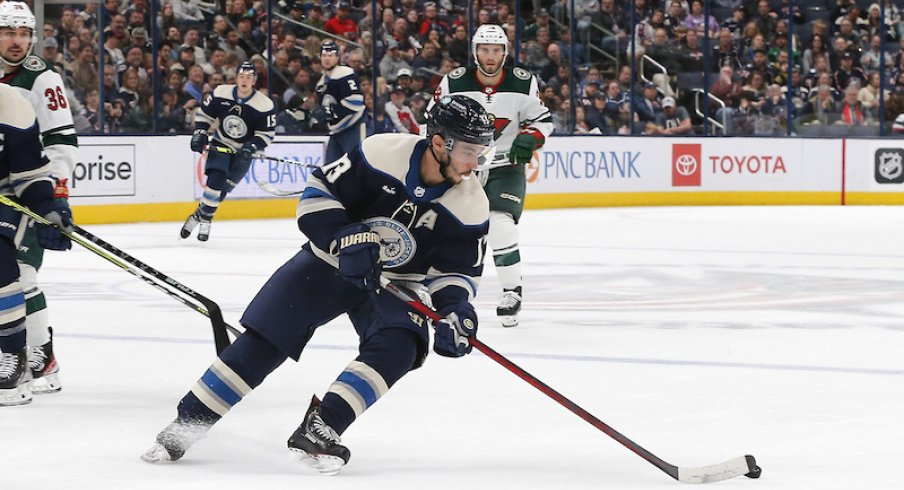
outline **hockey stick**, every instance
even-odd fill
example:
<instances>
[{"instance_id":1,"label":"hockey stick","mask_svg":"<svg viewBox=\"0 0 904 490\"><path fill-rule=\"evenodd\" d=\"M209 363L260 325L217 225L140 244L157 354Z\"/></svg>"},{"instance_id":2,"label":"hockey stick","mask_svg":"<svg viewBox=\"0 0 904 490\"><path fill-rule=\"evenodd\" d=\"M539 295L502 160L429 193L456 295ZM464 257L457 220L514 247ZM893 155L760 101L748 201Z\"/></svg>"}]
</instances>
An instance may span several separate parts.
<instances>
[{"instance_id":1,"label":"hockey stick","mask_svg":"<svg viewBox=\"0 0 904 490\"><path fill-rule=\"evenodd\" d=\"M472 346L551 398L570 411L614 439L676 480L685 483L711 483L743 475L752 478L759 478L762 469L756 464L754 456L750 455L741 456L719 464L700 467L678 467L661 459L588 412L511 361L474 337L469 337L469 341ZM384 277L380 279L382 288L408 304L413 309L430 318L435 323L443 318L433 309L426 305L411 291L392 283Z\"/></svg>"},{"instance_id":2,"label":"hockey stick","mask_svg":"<svg viewBox=\"0 0 904 490\"><path fill-rule=\"evenodd\" d=\"M237 337L243 333L225 322L218 304L114 246L76 225L73 225L75 233L60 231L74 242L170 296L181 303L206 316L211 320L216 348L219 353L230 344L227 331ZM43 217L35 213L28 208L4 196L0 196L0 203L15 209L27 215L36 221L45 225L55 226ZM195 303L180 295L179 292L200 304Z\"/></svg>"},{"instance_id":3,"label":"hockey stick","mask_svg":"<svg viewBox=\"0 0 904 490\"><path fill-rule=\"evenodd\" d=\"M280 189L267 182L259 181L255 181L259 188L272 195L280 197L287 197L296 196L302 194L304 190L288 190ZM294 160L269 156L259 152L257 152L252 155L254 159L267 160L289 165L293 165L305 168L319 168L319 165L304 163ZM237 154L238 151L230 147L208 145L208 151L211 150L226 154Z\"/></svg>"}]
</instances>

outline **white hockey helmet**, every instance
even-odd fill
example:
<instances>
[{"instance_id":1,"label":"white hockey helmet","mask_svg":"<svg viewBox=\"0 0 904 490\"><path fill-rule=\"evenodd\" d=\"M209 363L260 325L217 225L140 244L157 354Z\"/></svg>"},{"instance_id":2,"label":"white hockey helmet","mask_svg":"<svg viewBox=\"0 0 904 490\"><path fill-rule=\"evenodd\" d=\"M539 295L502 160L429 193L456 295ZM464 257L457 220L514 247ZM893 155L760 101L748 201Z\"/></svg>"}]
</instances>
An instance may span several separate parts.
<instances>
[{"instance_id":1,"label":"white hockey helmet","mask_svg":"<svg viewBox=\"0 0 904 490\"><path fill-rule=\"evenodd\" d=\"M506 58L508 55L508 39L505 31L501 26L493 24L484 24L479 27L473 36L471 42L472 53L475 63L480 67L477 57L477 46L481 44L490 44L503 45ZM504 57L503 64L505 59Z\"/></svg>"},{"instance_id":2,"label":"white hockey helmet","mask_svg":"<svg viewBox=\"0 0 904 490\"><path fill-rule=\"evenodd\" d=\"M35 34L36 22L35 17L26 3L18 1L5 1L0 4L0 28L6 28L17 29L23 27L32 30L32 39L26 52L26 56L30 54L37 40ZM14 63L1 57L0 55L0 61L10 65L19 65L26 58Z\"/></svg>"}]
</instances>

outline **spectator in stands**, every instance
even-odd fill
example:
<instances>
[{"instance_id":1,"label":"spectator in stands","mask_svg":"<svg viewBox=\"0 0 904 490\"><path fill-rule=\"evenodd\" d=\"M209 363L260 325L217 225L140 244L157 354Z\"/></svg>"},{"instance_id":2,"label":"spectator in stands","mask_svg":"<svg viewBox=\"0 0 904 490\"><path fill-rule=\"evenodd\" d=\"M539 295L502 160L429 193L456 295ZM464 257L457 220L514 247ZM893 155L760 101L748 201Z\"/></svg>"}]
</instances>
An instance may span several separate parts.
<instances>
[{"instance_id":1,"label":"spectator in stands","mask_svg":"<svg viewBox=\"0 0 904 490\"><path fill-rule=\"evenodd\" d=\"M415 134L419 134L419 129L414 115L411 110L406 104L406 98L404 90L399 86L394 86L390 94L390 101L385 104L385 112L393 124L397 132L402 133Z\"/></svg>"},{"instance_id":2,"label":"spectator in stands","mask_svg":"<svg viewBox=\"0 0 904 490\"><path fill-rule=\"evenodd\" d=\"M173 14L175 18L176 25L185 27L190 26L199 26L203 24L205 20L201 8L203 3L199 0L170 0L169 2L173 8ZM214 8L214 4L203 4L210 8Z\"/></svg>"},{"instance_id":3,"label":"spectator in stands","mask_svg":"<svg viewBox=\"0 0 904 490\"><path fill-rule=\"evenodd\" d=\"M740 41L745 24L747 23L745 9L740 5L733 9L732 16L725 19L721 22L721 29L729 31L732 42L739 48L738 44Z\"/></svg>"},{"instance_id":4,"label":"spectator in stands","mask_svg":"<svg viewBox=\"0 0 904 490\"><path fill-rule=\"evenodd\" d=\"M210 89L205 86L205 76L201 67L197 65L193 65L188 70L188 76L186 81L182 88L182 92L200 103L203 99L204 93Z\"/></svg>"},{"instance_id":5,"label":"spectator in stands","mask_svg":"<svg viewBox=\"0 0 904 490\"><path fill-rule=\"evenodd\" d=\"M679 47L681 72L702 72L704 68L703 52L699 40L698 31L689 29L687 33L686 41L684 45Z\"/></svg>"},{"instance_id":6,"label":"spectator in stands","mask_svg":"<svg viewBox=\"0 0 904 490\"><path fill-rule=\"evenodd\" d=\"M760 109L760 117L756 120L754 133L757 135L780 135L786 133L787 115L787 107L786 100L782 92L782 87L777 84L772 84L767 87L766 96Z\"/></svg>"},{"instance_id":7,"label":"spectator in stands","mask_svg":"<svg viewBox=\"0 0 904 490\"><path fill-rule=\"evenodd\" d=\"M365 110L363 118L366 130L368 136L381 133L391 133L396 132L395 127L390 119L385 114L385 110L381 107L377 107L378 111L374 114L374 103L372 93L368 92L364 92Z\"/></svg>"},{"instance_id":8,"label":"spectator in stands","mask_svg":"<svg viewBox=\"0 0 904 490\"><path fill-rule=\"evenodd\" d=\"M846 89L852 80L856 80L858 86L862 86L866 84L867 78L862 69L858 67L854 66L854 56L852 52L847 51L842 55L840 67L834 74L834 86L840 90Z\"/></svg>"},{"instance_id":9,"label":"spectator in stands","mask_svg":"<svg viewBox=\"0 0 904 490\"><path fill-rule=\"evenodd\" d=\"M726 27L719 31L718 42L712 49L712 69L717 70L723 66L729 66L735 69L739 69L742 65L740 52L732 37L732 33Z\"/></svg>"},{"instance_id":10,"label":"spectator in stands","mask_svg":"<svg viewBox=\"0 0 904 490\"><path fill-rule=\"evenodd\" d=\"M677 106L674 97L665 97L662 101L662 112L656 116L657 134L667 136L686 136L695 134L693 128L690 116L687 110L682 106Z\"/></svg>"},{"instance_id":11,"label":"spectator in stands","mask_svg":"<svg viewBox=\"0 0 904 490\"><path fill-rule=\"evenodd\" d=\"M426 70L427 73L439 71L442 57L433 44L426 43L421 51L412 61L412 68L416 71L422 69Z\"/></svg>"},{"instance_id":12,"label":"spectator in stands","mask_svg":"<svg viewBox=\"0 0 904 490\"><path fill-rule=\"evenodd\" d=\"M878 121L880 116L879 109L879 99L881 78L880 73L878 71L869 73L869 79L868 84L860 89L858 93L858 99L861 103L864 114L867 118L874 121ZM886 101L890 98L891 93L887 88L884 92L884 97Z\"/></svg>"},{"instance_id":13,"label":"spectator in stands","mask_svg":"<svg viewBox=\"0 0 904 490\"><path fill-rule=\"evenodd\" d=\"M838 110L837 105L830 86L824 84L817 86L816 96L811 98L810 102L805 109L801 120L805 124L819 124L826 125L834 123L837 118Z\"/></svg>"},{"instance_id":14,"label":"spectator in stands","mask_svg":"<svg viewBox=\"0 0 904 490\"><path fill-rule=\"evenodd\" d=\"M521 39L524 41L536 40L536 33L539 28L545 28L549 34L551 40L555 41L559 41L559 34L557 25L551 22L550 19L549 12L544 7L537 10L534 22L528 25L523 31Z\"/></svg>"},{"instance_id":15,"label":"spectator in stands","mask_svg":"<svg viewBox=\"0 0 904 490\"><path fill-rule=\"evenodd\" d=\"M227 58L231 57L235 57L235 64L239 65L243 62L249 60L249 54L240 43L240 34L235 30L230 30L226 32L225 43L220 45L227 54Z\"/></svg>"},{"instance_id":16,"label":"spectator in stands","mask_svg":"<svg viewBox=\"0 0 904 490\"><path fill-rule=\"evenodd\" d=\"M548 85L553 87L563 98L566 98L564 91L569 89L571 85L571 67L567 65L559 65L556 75L551 78L547 81Z\"/></svg>"},{"instance_id":17,"label":"spectator in stands","mask_svg":"<svg viewBox=\"0 0 904 490\"><path fill-rule=\"evenodd\" d=\"M683 69L680 59L679 53L675 47L669 43L666 30L663 28L655 30L653 41L650 46L647 47L646 54L666 69L669 76L674 76ZM662 89L664 93L671 93L671 89L668 77L663 74L652 64L645 65L644 76L652 80Z\"/></svg>"},{"instance_id":18,"label":"spectator in stands","mask_svg":"<svg viewBox=\"0 0 904 490\"><path fill-rule=\"evenodd\" d=\"M894 65L894 60L891 54L882 50L882 46L881 39L879 35L872 36L869 49L863 52L860 60L862 69L867 72L876 71L883 69L893 69Z\"/></svg>"},{"instance_id":19,"label":"spectator in stands","mask_svg":"<svg viewBox=\"0 0 904 490\"><path fill-rule=\"evenodd\" d=\"M582 20L577 23L579 35L577 39L585 44L596 40L597 29L589 29L590 22L597 18L593 23L614 34L605 34L600 41L600 46L607 52L614 55L619 55L625 52L627 34L614 0L601 0L601 4L596 10L590 9L588 14L584 14ZM577 4L575 8L577 17L582 15ZM582 30L582 22L587 24Z\"/></svg>"},{"instance_id":20,"label":"spectator in stands","mask_svg":"<svg viewBox=\"0 0 904 490\"><path fill-rule=\"evenodd\" d=\"M445 21L438 17L438 9L437 4L431 1L424 4L424 17L418 29L418 34L421 39L425 39L430 31L434 30L443 35L445 35L451 32L450 26Z\"/></svg>"},{"instance_id":21,"label":"spectator in stands","mask_svg":"<svg viewBox=\"0 0 904 490\"><path fill-rule=\"evenodd\" d=\"M381 76L385 77L389 82L394 83L398 76L399 71L403 69L411 70L411 66L404 60L399 48L399 43L394 39L390 39L387 43L387 50L379 65Z\"/></svg>"},{"instance_id":22,"label":"spectator in stands","mask_svg":"<svg viewBox=\"0 0 904 490\"><path fill-rule=\"evenodd\" d=\"M836 39L840 38L844 40L845 44L845 51L858 50L861 48L861 39L859 34L855 32L853 26L855 25L847 17L840 19L838 27L839 27L838 32L835 37Z\"/></svg>"},{"instance_id":23,"label":"spectator in stands","mask_svg":"<svg viewBox=\"0 0 904 490\"><path fill-rule=\"evenodd\" d=\"M641 122L655 122L658 114L662 112L662 102L656 84L648 81L643 87L642 97L635 106L637 116Z\"/></svg>"},{"instance_id":24,"label":"spectator in stands","mask_svg":"<svg viewBox=\"0 0 904 490\"><path fill-rule=\"evenodd\" d=\"M703 0L692 0L689 5L690 11L684 21L684 25L691 31L698 32L696 31L708 30L710 33L710 37L715 38L719 30L719 24L715 17L711 16L705 16ZM767 0L761 0L764 2Z\"/></svg>"},{"instance_id":25,"label":"spectator in stands","mask_svg":"<svg viewBox=\"0 0 904 490\"><path fill-rule=\"evenodd\" d=\"M462 25L459 25L454 28L454 33L452 39L448 45L448 55L458 66L467 66L470 58L470 42L468 38L468 31L466 26Z\"/></svg>"},{"instance_id":26,"label":"spectator in stands","mask_svg":"<svg viewBox=\"0 0 904 490\"><path fill-rule=\"evenodd\" d=\"M815 34L812 39L812 44L804 52L802 58L802 68L807 74L811 69L815 69L815 57L818 55L822 55L828 58L828 54L826 50L825 38L821 35Z\"/></svg>"},{"instance_id":27,"label":"spectator in stands","mask_svg":"<svg viewBox=\"0 0 904 490\"><path fill-rule=\"evenodd\" d=\"M584 107L575 107L575 134L602 134L601 130L586 120Z\"/></svg>"},{"instance_id":28,"label":"spectator in stands","mask_svg":"<svg viewBox=\"0 0 904 490\"><path fill-rule=\"evenodd\" d=\"M678 0L672 0L669 4L668 10L663 21L663 26L667 31L667 38L674 38L678 26L684 26L684 20L686 16L686 9L682 6L682 2Z\"/></svg>"},{"instance_id":29,"label":"spectator in stands","mask_svg":"<svg viewBox=\"0 0 904 490\"><path fill-rule=\"evenodd\" d=\"M742 86L742 91L754 94L755 98L750 99L751 103L755 104L765 96L767 82L762 72L758 71L754 71L750 73L747 83Z\"/></svg>"},{"instance_id":30,"label":"spectator in stands","mask_svg":"<svg viewBox=\"0 0 904 490\"><path fill-rule=\"evenodd\" d=\"M840 108L840 113L838 123L849 126L861 126L867 124L865 112L861 102L858 99L858 94L860 90L859 84L852 83L844 89L844 98Z\"/></svg>"},{"instance_id":31,"label":"spectator in stands","mask_svg":"<svg viewBox=\"0 0 904 490\"><path fill-rule=\"evenodd\" d=\"M777 15L772 9L768 0L758 0L757 5L757 12L751 19L756 23L758 31L767 39L773 39L776 31Z\"/></svg>"},{"instance_id":32,"label":"spectator in stands","mask_svg":"<svg viewBox=\"0 0 904 490\"><path fill-rule=\"evenodd\" d=\"M302 23L313 28L321 30L325 30L325 21L323 18L323 14L321 6L315 3L308 10L305 18ZM299 34L300 38L308 36L311 33L306 31Z\"/></svg>"},{"instance_id":33,"label":"spectator in stands","mask_svg":"<svg viewBox=\"0 0 904 490\"><path fill-rule=\"evenodd\" d=\"M791 2L790 0L782 0L777 13L777 18L785 20L789 17L789 10L791 14L793 24L800 26L805 24L806 18L805 7L802 6L800 1Z\"/></svg>"},{"instance_id":34,"label":"spectator in stands","mask_svg":"<svg viewBox=\"0 0 904 490\"><path fill-rule=\"evenodd\" d=\"M609 126L621 129L630 125L630 98L628 93L622 93L616 82L611 82L606 85L605 96L605 105L603 109L603 113Z\"/></svg>"},{"instance_id":35,"label":"spectator in stands","mask_svg":"<svg viewBox=\"0 0 904 490\"><path fill-rule=\"evenodd\" d=\"M226 64L227 56L225 51L221 48L218 47L211 50L209 61L201 66L204 71L207 76L217 73L225 77L226 73Z\"/></svg>"}]
</instances>

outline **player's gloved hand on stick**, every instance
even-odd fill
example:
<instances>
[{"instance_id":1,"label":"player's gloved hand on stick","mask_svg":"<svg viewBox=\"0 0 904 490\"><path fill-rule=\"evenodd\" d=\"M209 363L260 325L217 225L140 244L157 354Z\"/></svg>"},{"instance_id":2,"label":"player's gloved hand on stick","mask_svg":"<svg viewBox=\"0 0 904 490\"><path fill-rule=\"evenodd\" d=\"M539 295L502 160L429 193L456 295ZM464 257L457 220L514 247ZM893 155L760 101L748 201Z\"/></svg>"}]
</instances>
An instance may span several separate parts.
<instances>
[{"instance_id":1,"label":"player's gloved hand on stick","mask_svg":"<svg viewBox=\"0 0 904 490\"><path fill-rule=\"evenodd\" d=\"M524 164L529 163L538 144L538 140L532 133L522 132L517 135L513 142L508 156L511 163L516 164Z\"/></svg>"},{"instance_id":2,"label":"player's gloved hand on stick","mask_svg":"<svg viewBox=\"0 0 904 490\"><path fill-rule=\"evenodd\" d=\"M54 197L62 199L68 199L69 195L68 183L68 179L60 179L54 178Z\"/></svg>"},{"instance_id":3,"label":"player's gloved hand on stick","mask_svg":"<svg viewBox=\"0 0 904 490\"><path fill-rule=\"evenodd\" d=\"M467 338L476 334L478 323L476 312L470 302L463 302L445 307L438 312L445 318L436 324L433 349L437 354L448 357L461 357L471 352L472 347Z\"/></svg>"},{"instance_id":4,"label":"player's gloved hand on stick","mask_svg":"<svg viewBox=\"0 0 904 490\"><path fill-rule=\"evenodd\" d=\"M35 223L37 238L40 245L45 249L62 251L71 249L71 241L67 236L63 235L62 231L70 233L74 231L71 211L65 200L59 199L55 199L47 205L34 210L55 226L39 223Z\"/></svg>"},{"instance_id":5,"label":"player's gloved hand on stick","mask_svg":"<svg viewBox=\"0 0 904 490\"><path fill-rule=\"evenodd\" d=\"M257 146L252 142L250 141L243 144L241 151L242 155L247 158L252 158L258 150Z\"/></svg>"},{"instance_id":6,"label":"player's gloved hand on stick","mask_svg":"<svg viewBox=\"0 0 904 490\"><path fill-rule=\"evenodd\" d=\"M379 235L363 223L355 223L340 230L335 237L339 255L339 274L346 280L350 282L360 289L368 291L374 291L379 287L381 271L380 256L381 247Z\"/></svg>"},{"instance_id":7,"label":"player's gloved hand on stick","mask_svg":"<svg viewBox=\"0 0 904 490\"><path fill-rule=\"evenodd\" d=\"M194 152L200 153L203 152L208 143L208 134L206 130L202 129L196 129L193 134L190 141L190 149Z\"/></svg>"}]
</instances>

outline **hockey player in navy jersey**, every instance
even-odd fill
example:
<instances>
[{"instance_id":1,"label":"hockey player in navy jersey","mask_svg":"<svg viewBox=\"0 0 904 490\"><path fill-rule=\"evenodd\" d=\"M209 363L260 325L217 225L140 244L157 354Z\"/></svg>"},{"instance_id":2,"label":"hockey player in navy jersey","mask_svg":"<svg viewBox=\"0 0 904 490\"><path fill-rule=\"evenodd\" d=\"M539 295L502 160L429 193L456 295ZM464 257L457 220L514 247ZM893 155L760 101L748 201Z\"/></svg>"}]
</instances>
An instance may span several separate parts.
<instances>
[{"instance_id":1,"label":"hockey player in navy jersey","mask_svg":"<svg viewBox=\"0 0 904 490\"><path fill-rule=\"evenodd\" d=\"M315 395L299 427L288 440L288 449L301 452L309 463L324 474L335 474L349 459L350 451L340 443L340 435L403 376L423 363L428 349L428 320L388 293L380 293L380 275L430 294L434 307L446 318L435 326L433 350L442 356L461 357L472 350L467 338L477 332L477 316L470 301L478 289L489 222L489 203L477 179L471 177L482 155L492 155L493 126L480 104L463 95L445 97L435 105L428 123L428 137L399 134L372 135L349 154L314 171L297 209L298 227L310 239L295 256L273 274L247 308L241 320L246 332L226 348L178 405L177 418L159 433L153 446L141 458L152 463L177 460L222 417L288 357L297 360L316 329L346 312L359 335L359 354L330 386L321 403Z\"/></svg>"},{"instance_id":2,"label":"hockey player in navy jersey","mask_svg":"<svg viewBox=\"0 0 904 490\"><path fill-rule=\"evenodd\" d=\"M352 68L339 65L339 47L334 41L324 41L321 46L321 64L323 68L323 74L316 86L316 91L321 97L321 105L327 114L330 137L325 154L325 163L330 163L351 152L363 139L366 131L363 118L365 108L363 95L361 91L359 78Z\"/></svg>"},{"instance_id":3,"label":"hockey player in navy jersey","mask_svg":"<svg viewBox=\"0 0 904 490\"><path fill-rule=\"evenodd\" d=\"M71 212L66 200L53 198L55 183L52 177L52 164L44 155L35 113L28 101L7 85L0 83L0 194L13 198L67 231L72 231ZM16 260L18 247L29 221L28 217L7 205L0 205L0 406L22 405L32 402L31 384L32 374L27 360L25 319L26 301L19 279L19 267ZM71 241L55 227L34 223L38 242L43 248L53 250L69 250Z\"/></svg>"},{"instance_id":4,"label":"hockey player in navy jersey","mask_svg":"<svg viewBox=\"0 0 904 490\"><path fill-rule=\"evenodd\" d=\"M208 149L205 167L206 185L198 207L186 220L180 232L181 238L188 238L194 229L200 225L197 237L199 241L208 241L211 222L220 204L246 174L252 162L254 154L262 150L271 143L275 135L276 113L271 99L253 88L256 78L256 67L250 62L244 62L239 67L236 77L236 84L219 85L202 103L195 115L196 128L190 142L191 151L200 153ZM217 122L216 131L208 145L209 130Z\"/></svg>"}]
</instances>

